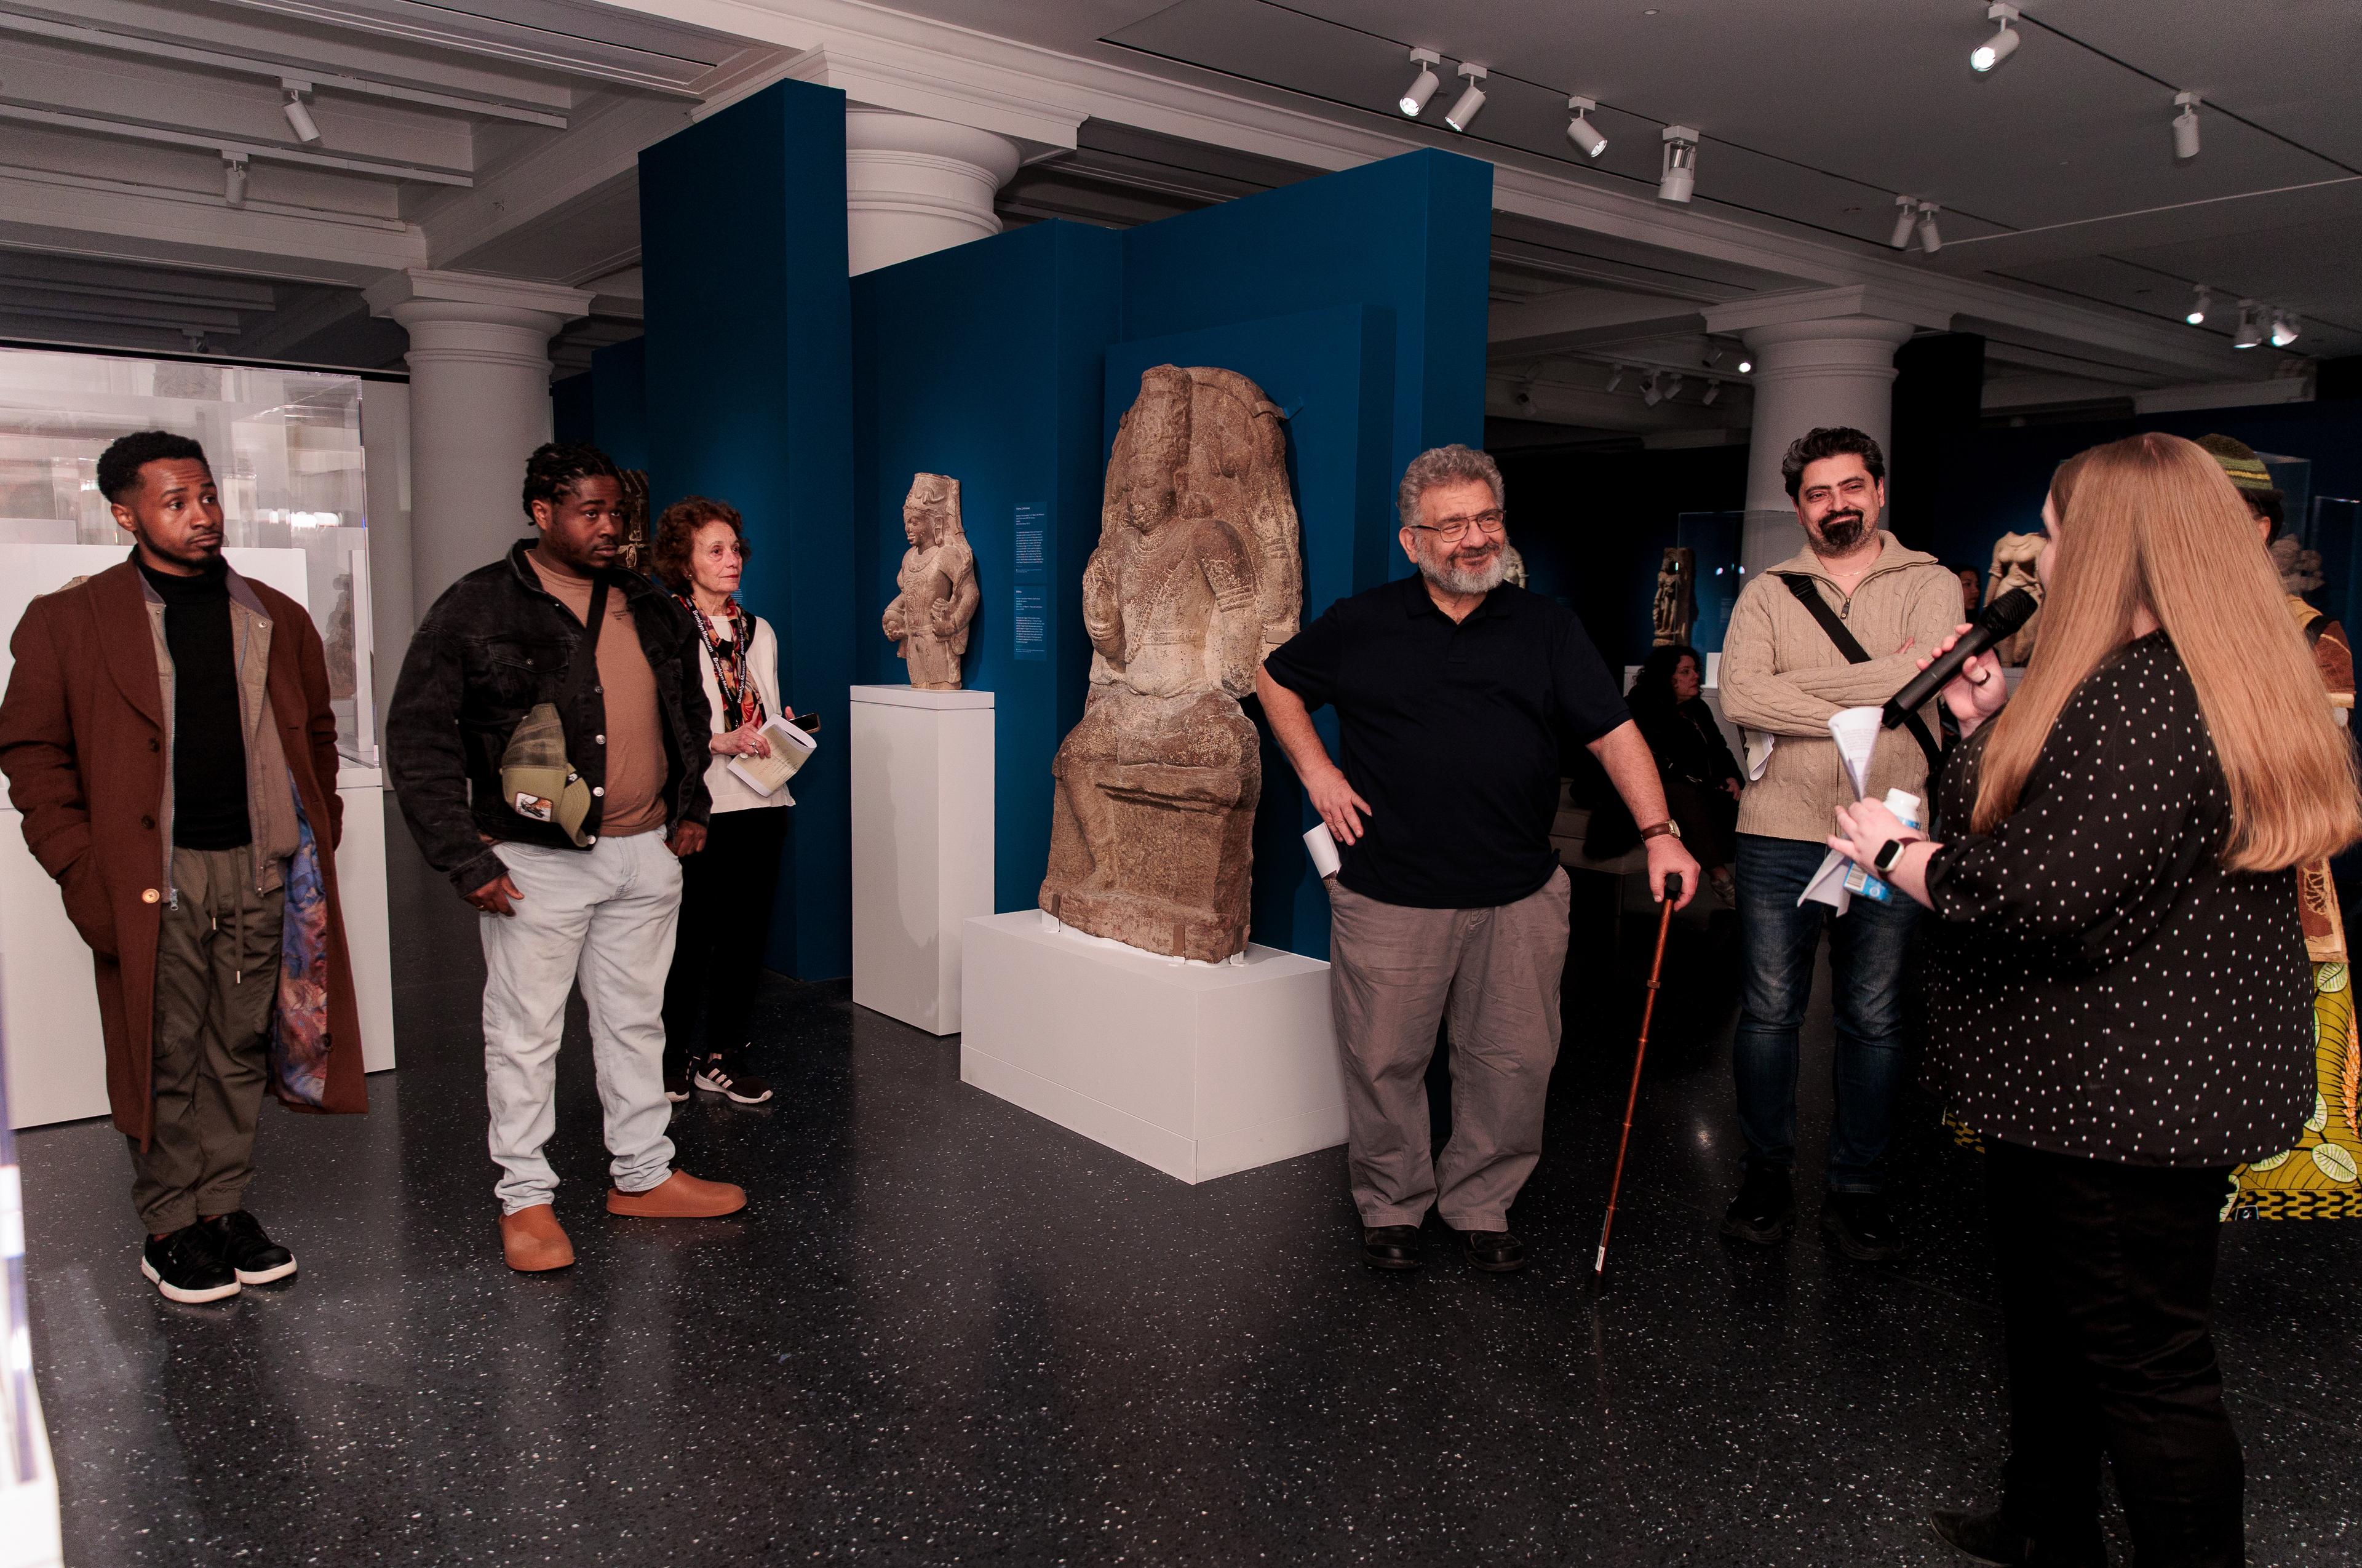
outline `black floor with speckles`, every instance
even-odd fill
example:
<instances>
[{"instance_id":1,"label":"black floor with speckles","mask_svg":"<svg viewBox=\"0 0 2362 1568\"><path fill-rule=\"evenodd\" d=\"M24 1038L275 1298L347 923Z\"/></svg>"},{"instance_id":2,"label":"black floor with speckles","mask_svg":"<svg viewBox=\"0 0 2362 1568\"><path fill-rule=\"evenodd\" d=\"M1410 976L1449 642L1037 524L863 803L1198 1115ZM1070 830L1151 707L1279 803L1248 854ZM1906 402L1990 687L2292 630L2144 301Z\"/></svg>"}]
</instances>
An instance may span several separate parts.
<instances>
[{"instance_id":1,"label":"black floor with speckles","mask_svg":"<svg viewBox=\"0 0 2362 1568\"><path fill-rule=\"evenodd\" d=\"M302 1260L300 1278L206 1309L166 1304L140 1279L120 1140L97 1121L23 1137L36 1357L63 1493L69 1564L392 1563L1945 1563L1924 1511L1985 1499L2002 1457L2000 1360L1974 1160L1939 1139L1932 1104L1914 1097L1900 1116L1895 1185L1912 1250L1898 1267L1849 1265L1812 1228L1771 1253L1716 1239L1737 1159L1726 1054L1733 1014L1727 929L1687 915L1677 924L1605 1294L1589 1277L1650 934L1636 913L1620 953L1574 962L1545 1158L1512 1219L1538 1253L1525 1275L1493 1278L1462 1268L1430 1223L1433 1266L1407 1277L1365 1269L1337 1149L1191 1188L959 1083L956 1047L851 1007L844 988L768 982L759 1019L777 1109L743 1110L701 1096L673 1119L683 1166L751 1189L744 1217L669 1224L607 1217L597 1108L578 1006L563 1063L556 1160L577 1267L524 1278L501 1264L484 1127L474 922L392 823L402 1069L375 1078L366 1119L266 1114L251 1206ZM2249 1224L2226 1233L2220 1319L2233 1407L2247 1445L2252 1561L2321 1568L2362 1559L2362 1224ZM1806 1161L1826 1135L1826 980L1807 1048ZM1578 898L1578 949L1606 947L1599 898Z\"/></svg>"}]
</instances>

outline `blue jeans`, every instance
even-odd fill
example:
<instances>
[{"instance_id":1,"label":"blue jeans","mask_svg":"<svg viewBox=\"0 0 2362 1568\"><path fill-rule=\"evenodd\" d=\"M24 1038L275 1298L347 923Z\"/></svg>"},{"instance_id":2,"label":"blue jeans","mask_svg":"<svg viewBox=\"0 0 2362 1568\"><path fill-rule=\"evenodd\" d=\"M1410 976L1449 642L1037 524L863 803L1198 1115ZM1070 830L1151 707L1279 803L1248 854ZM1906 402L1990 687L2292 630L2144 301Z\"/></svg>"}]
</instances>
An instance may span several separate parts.
<instances>
[{"instance_id":1,"label":"blue jeans","mask_svg":"<svg viewBox=\"0 0 2362 1568\"><path fill-rule=\"evenodd\" d=\"M1796 901L1827 852L1818 843L1744 834L1738 835L1734 871L1741 931L1743 1007L1732 1050L1738 1104L1748 1167L1792 1168L1794 1163L1799 1032L1810 996L1819 937L1826 927L1829 934L1836 1028L1834 1121L1827 1154L1827 1182L1830 1190L1864 1193L1881 1190L1892 1103L1905 1066L1903 1032L1904 965L1919 907L1903 896L1887 904L1857 895L1841 919L1826 905Z\"/></svg>"}]
</instances>

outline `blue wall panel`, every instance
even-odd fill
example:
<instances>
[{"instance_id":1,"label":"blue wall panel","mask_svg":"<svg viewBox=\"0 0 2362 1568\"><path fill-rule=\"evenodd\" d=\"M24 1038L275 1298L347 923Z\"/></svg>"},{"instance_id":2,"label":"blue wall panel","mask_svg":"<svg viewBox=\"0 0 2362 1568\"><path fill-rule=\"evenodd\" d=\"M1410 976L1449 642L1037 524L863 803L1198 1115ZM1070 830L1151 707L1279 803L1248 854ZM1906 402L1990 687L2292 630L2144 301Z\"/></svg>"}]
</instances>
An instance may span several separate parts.
<instances>
[{"instance_id":1,"label":"blue wall panel","mask_svg":"<svg viewBox=\"0 0 2362 1568\"><path fill-rule=\"evenodd\" d=\"M913 472L943 472L961 480L963 525L976 555L982 595L965 666L966 685L996 693L996 909L1032 907L1046 861L1051 821L1051 762L1060 739L1080 716L1090 652L1079 609L1079 573L1098 536L1103 455L1099 436L1102 347L1117 333L1120 238L1111 231L1046 222L854 279L857 446L855 632L859 680L906 685L908 673L878 626L905 547L900 511ZM1047 507L1051 621L1044 660L1015 658L1011 620L1015 508Z\"/></svg>"},{"instance_id":2,"label":"blue wall panel","mask_svg":"<svg viewBox=\"0 0 2362 1568\"><path fill-rule=\"evenodd\" d=\"M650 465L646 414L646 339L644 336L594 349L591 371L594 440L621 468L645 469ZM674 497L652 498L651 526L657 513Z\"/></svg>"},{"instance_id":3,"label":"blue wall panel","mask_svg":"<svg viewBox=\"0 0 2362 1568\"><path fill-rule=\"evenodd\" d=\"M856 604L852 542L854 427L842 92L791 81L777 84L645 150L638 160L646 306L645 425L654 506L696 492L725 499L743 512L754 548L742 597L778 630L783 695L800 711L817 711L824 723L821 749L799 777L769 963L804 979L843 976L850 970L849 815L845 748Z\"/></svg>"}]
</instances>

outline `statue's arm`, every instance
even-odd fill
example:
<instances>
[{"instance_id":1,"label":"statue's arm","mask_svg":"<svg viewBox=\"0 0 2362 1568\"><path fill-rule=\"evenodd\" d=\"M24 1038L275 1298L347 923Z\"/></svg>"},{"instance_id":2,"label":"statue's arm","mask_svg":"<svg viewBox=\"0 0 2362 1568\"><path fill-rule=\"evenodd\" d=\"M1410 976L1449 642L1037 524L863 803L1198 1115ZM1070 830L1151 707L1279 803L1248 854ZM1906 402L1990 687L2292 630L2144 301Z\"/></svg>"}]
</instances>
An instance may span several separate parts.
<instances>
[{"instance_id":1,"label":"statue's arm","mask_svg":"<svg viewBox=\"0 0 2362 1568\"><path fill-rule=\"evenodd\" d=\"M1107 658L1120 665L1123 662L1120 609L1117 597L1114 572L1108 552L1103 548L1093 551L1083 576L1082 602L1085 628L1095 648Z\"/></svg>"},{"instance_id":2,"label":"statue's arm","mask_svg":"<svg viewBox=\"0 0 2362 1568\"><path fill-rule=\"evenodd\" d=\"M1252 575L1242 553L1210 553L1202 558L1202 569L1216 605L1215 634L1222 688L1241 699L1254 690L1261 648L1261 625L1253 591Z\"/></svg>"}]
</instances>

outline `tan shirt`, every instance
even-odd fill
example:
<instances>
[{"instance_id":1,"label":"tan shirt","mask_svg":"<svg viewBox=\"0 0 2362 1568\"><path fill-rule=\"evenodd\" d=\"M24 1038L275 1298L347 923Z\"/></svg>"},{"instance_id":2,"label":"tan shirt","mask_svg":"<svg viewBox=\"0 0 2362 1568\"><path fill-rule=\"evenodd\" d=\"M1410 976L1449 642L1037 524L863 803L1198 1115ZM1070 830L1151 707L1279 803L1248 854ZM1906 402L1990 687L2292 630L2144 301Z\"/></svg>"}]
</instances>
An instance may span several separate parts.
<instances>
[{"instance_id":1,"label":"tan shirt","mask_svg":"<svg viewBox=\"0 0 2362 1568\"><path fill-rule=\"evenodd\" d=\"M626 836L662 829L668 821L663 791L668 767L661 733L661 712L654 673L648 663L626 595L611 588L597 646L597 668L605 706L605 768L603 807L599 832L604 837ZM534 549L525 552L544 587L581 619L587 618L593 583Z\"/></svg>"},{"instance_id":2,"label":"tan shirt","mask_svg":"<svg viewBox=\"0 0 2362 1568\"><path fill-rule=\"evenodd\" d=\"M1849 596L1840 591L1808 548L1747 583L1734 607L1717 671L1723 712L1733 723L1776 737L1762 774L1740 796L1738 832L1819 843L1834 830L1836 808L1851 797L1827 721L1844 708L1882 705L1917 672L1917 664L1963 620L1959 579L1929 555L1909 549L1881 530L1882 555ZM1870 769L1869 795L1875 800L1897 787L1927 799L1926 756L1906 728L1881 731ZM1849 662L1776 574L1805 574L1872 658L1862 665ZM1919 713L1931 736L1940 739L1938 704L1932 701Z\"/></svg>"}]
</instances>

